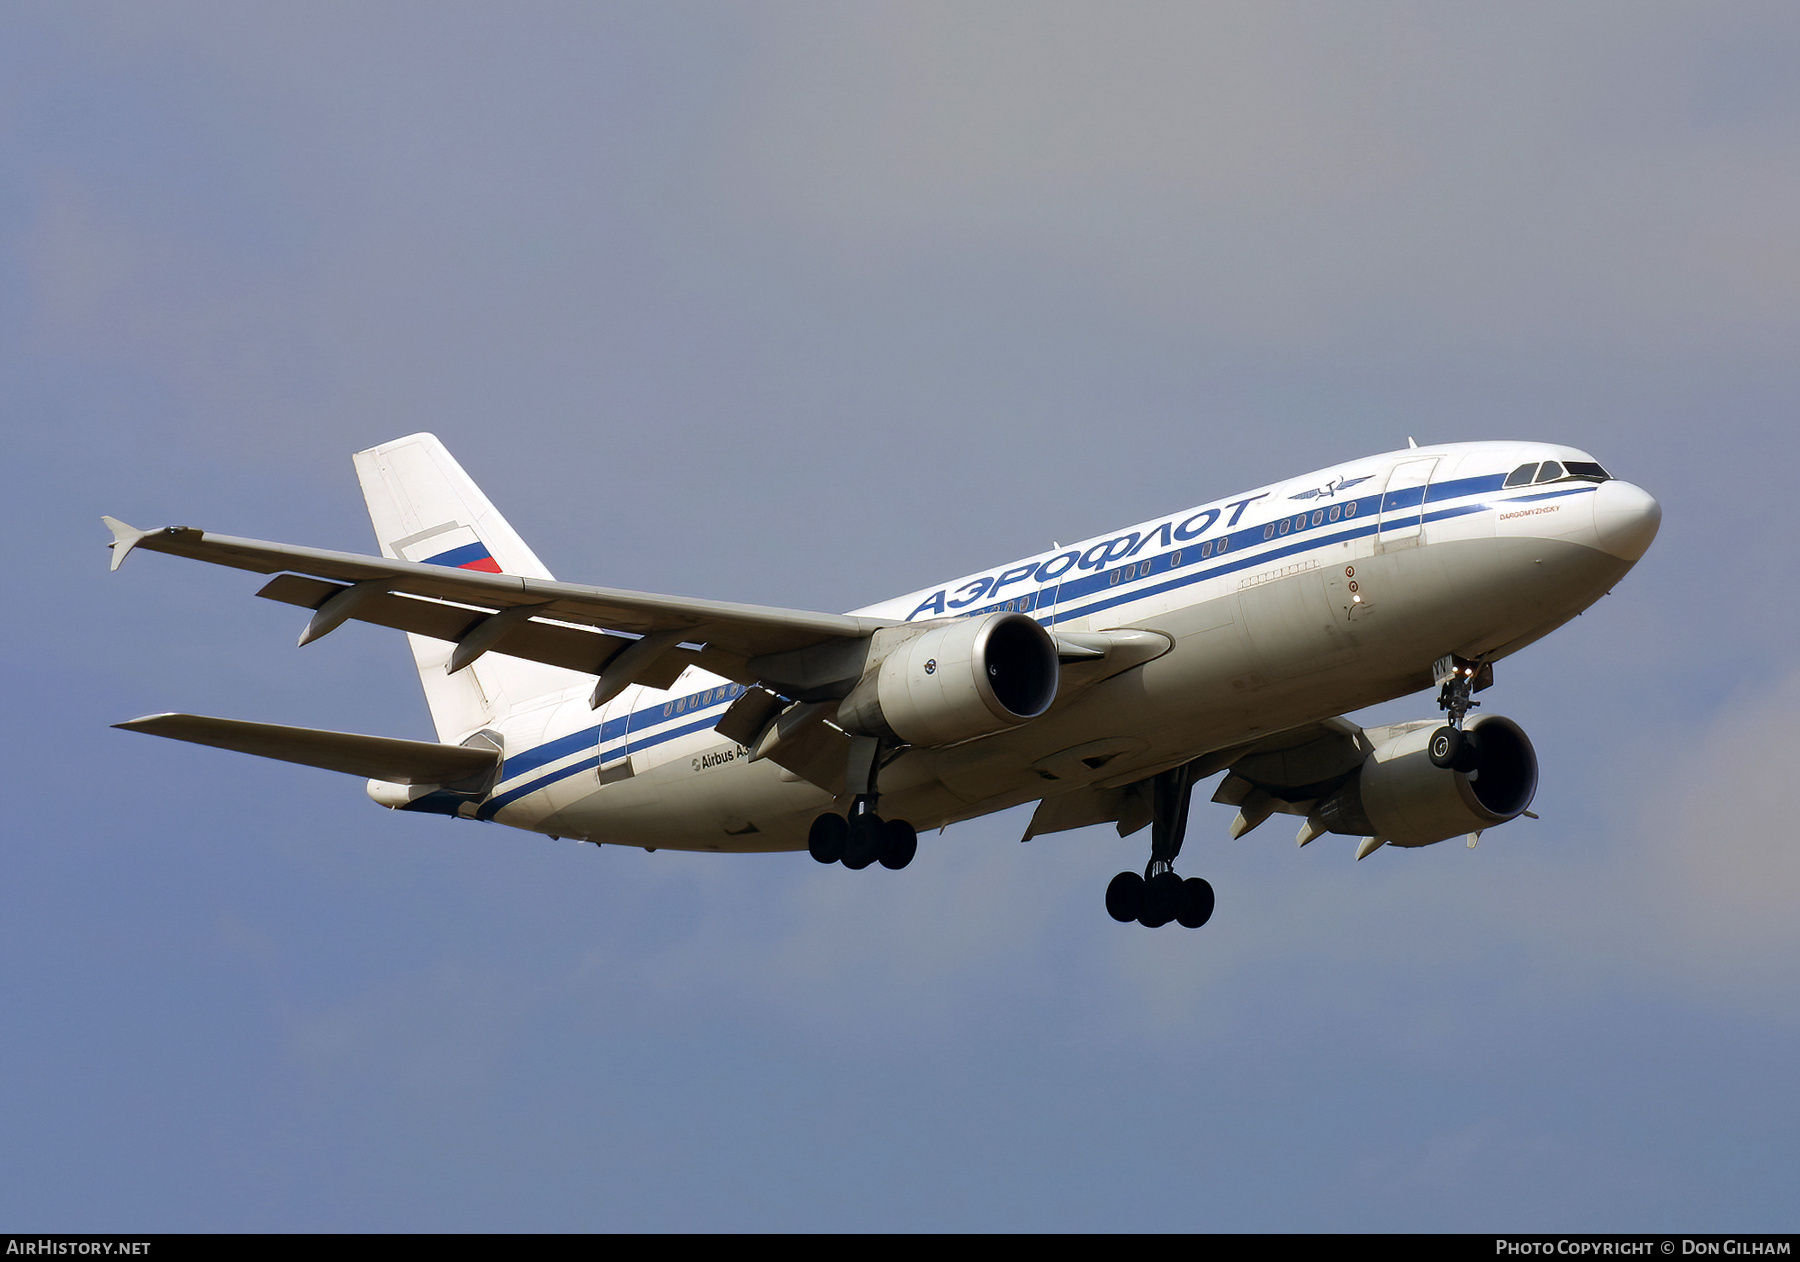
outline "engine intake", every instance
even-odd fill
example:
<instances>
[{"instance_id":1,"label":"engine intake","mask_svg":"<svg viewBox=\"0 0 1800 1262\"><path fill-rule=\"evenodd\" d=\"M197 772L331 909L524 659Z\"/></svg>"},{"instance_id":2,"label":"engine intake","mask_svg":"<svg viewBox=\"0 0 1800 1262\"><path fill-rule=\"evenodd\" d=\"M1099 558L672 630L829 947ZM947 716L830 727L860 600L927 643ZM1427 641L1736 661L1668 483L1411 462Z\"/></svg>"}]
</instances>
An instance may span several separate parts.
<instances>
[{"instance_id":1,"label":"engine intake","mask_svg":"<svg viewBox=\"0 0 1800 1262\"><path fill-rule=\"evenodd\" d=\"M1052 637L1036 621L1021 613L1007 612L941 623L907 637L870 665L838 709L837 722L849 732L888 736L919 746L945 745L1013 727L1042 715L1055 700L1059 679L1058 653Z\"/></svg>"},{"instance_id":2,"label":"engine intake","mask_svg":"<svg viewBox=\"0 0 1800 1262\"><path fill-rule=\"evenodd\" d=\"M1539 781L1535 751L1521 727L1503 716L1487 715L1472 719L1465 728L1476 751L1473 767L1466 771L1440 768L1431 762L1427 748L1437 723L1404 724L1380 740L1352 778L1316 811L1331 833L1384 837L1392 844L1404 847L1424 846L1507 822L1528 809Z\"/></svg>"}]
</instances>

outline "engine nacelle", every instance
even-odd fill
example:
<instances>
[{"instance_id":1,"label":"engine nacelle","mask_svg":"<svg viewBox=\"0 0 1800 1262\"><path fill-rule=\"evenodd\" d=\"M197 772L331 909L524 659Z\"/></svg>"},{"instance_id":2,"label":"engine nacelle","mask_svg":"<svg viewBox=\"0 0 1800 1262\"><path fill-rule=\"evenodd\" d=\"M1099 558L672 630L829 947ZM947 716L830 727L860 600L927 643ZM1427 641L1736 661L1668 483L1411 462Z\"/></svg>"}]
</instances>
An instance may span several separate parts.
<instances>
[{"instance_id":1,"label":"engine nacelle","mask_svg":"<svg viewBox=\"0 0 1800 1262\"><path fill-rule=\"evenodd\" d=\"M908 636L870 666L839 707L836 721L847 730L859 734L889 736L920 747L945 745L1016 726L1042 715L1055 699L1059 680L1058 652L1052 637L1033 619L1015 611L951 621ZM877 633L876 647L885 634L912 628L887 628Z\"/></svg>"},{"instance_id":2,"label":"engine nacelle","mask_svg":"<svg viewBox=\"0 0 1800 1262\"><path fill-rule=\"evenodd\" d=\"M1474 768L1468 772L1439 768L1430 761L1427 748L1437 723L1406 725L1380 740L1350 781L1316 811L1331 832L1384 838L1401 847L1424 846L1507 822L1529 808L1537 787L1538 766L1533 747L1523 730L1513 721L1495 714L1472 719L1465 727L1478 752Z\"/></svg>"}]
</instances>

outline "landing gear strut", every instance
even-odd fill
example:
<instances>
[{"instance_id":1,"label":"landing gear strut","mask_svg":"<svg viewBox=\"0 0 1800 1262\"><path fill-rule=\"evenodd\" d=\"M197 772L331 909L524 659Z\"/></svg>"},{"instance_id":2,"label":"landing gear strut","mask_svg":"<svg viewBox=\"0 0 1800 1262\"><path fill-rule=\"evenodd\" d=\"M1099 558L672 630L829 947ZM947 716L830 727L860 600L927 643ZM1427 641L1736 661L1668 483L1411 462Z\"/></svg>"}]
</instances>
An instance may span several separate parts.
<instances>
[{"instance_id":1,"label":"landing gear strut","mask_svg":"<svg viewBox=\"0 0 1800 1262\"><path fill-rule=\"evenodd\" d=\"M847 819L830 811L816 817L809 830L808 851L817 862L828 864L839 862L853 870L862 870L877 862L891 870L905 869L917 852L917 831L905 820L884 820L876 811L878 796L875 786L879 750L871 739L868 748L857 749L851 754L850 787L862 790L855 793Z\"/></svg>"},{"instance_id":2,"label":"landing gear strut","mask_svg":"<svg viewBox=\"0 0 1800 1262\"><path fill-rule=\"evenodd\" d=\"M1472 699L1472 693L1489 687L1493 680L1493 664L1468 661L1449 654L1434 663L1434 677L1440 685L1438 705L1447 714L1448 724L1434 731L1428 746L1428 757L1436 767L1464 772L1474 771L1479 761L1479 749L1475 734L1463 728L1467 712L1481 704Z\"/></svg>"},{"instance_id":3,"label":"landing gear strut","mask_svg":"<svg viewBox=\"0 0 1800 1262\"><path fill-rule=\"evenodd\" d=\"M1160 774L1152 779L1152 854L1144 873L1121 872L1107 885L1106 904L1109 914L1120 923L1135 921L1148 927L1159 927L1174 920L1189 928L1200 928L1211 918L1215 901L1212 886L1202 878L1181 879L1173 868L1184 838L1195 777L1191 763Z\"/></svg>"}]
</instances>

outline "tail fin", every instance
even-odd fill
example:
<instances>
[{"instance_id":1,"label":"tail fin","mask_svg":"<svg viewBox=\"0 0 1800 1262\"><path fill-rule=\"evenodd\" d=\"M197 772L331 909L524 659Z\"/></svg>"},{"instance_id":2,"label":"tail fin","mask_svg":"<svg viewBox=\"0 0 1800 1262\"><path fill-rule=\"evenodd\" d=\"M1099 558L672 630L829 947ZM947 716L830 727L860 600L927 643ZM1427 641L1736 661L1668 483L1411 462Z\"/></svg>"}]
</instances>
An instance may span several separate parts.
<instances>
[{"instance_id":1,"label":"tail fin","mask_svg":"<svg viewBox=\"0 0 1800 1262\"><path fill-rule=\"evenodd\" d=\"M421 432L356 453L353 459L382 554L393 558L543 579L553 577L434 435ZM492 652L453 676L446 673L453 644L409 633L408 638L440 740L454 743L532 698L586 683L585 676Z\"/></svg>"}]
</instances>

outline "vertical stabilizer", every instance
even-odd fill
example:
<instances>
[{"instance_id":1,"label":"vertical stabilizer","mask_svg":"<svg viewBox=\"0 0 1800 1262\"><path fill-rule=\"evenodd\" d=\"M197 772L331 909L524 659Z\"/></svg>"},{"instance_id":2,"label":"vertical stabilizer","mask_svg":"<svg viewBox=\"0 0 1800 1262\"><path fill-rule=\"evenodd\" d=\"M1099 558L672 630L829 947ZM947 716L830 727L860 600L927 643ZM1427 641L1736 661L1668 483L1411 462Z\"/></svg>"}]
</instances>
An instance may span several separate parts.
<instances>
[{"instance_id":1,"label":"vertical stabilizer","mask_svg":"<svg viewBox=\"0 0 1800 1262\"><path fill-rule=\"evenodd\" d=\"M550 579L550 573L434 435L421 432L356 453L353 459L381 551L387 557L487 572ZM454 743L534 698L591 682L579 674L491 652L452 676L446 670L453 644L409 633L408 637L440 740Z\"/></svg>"}]
</instances>

